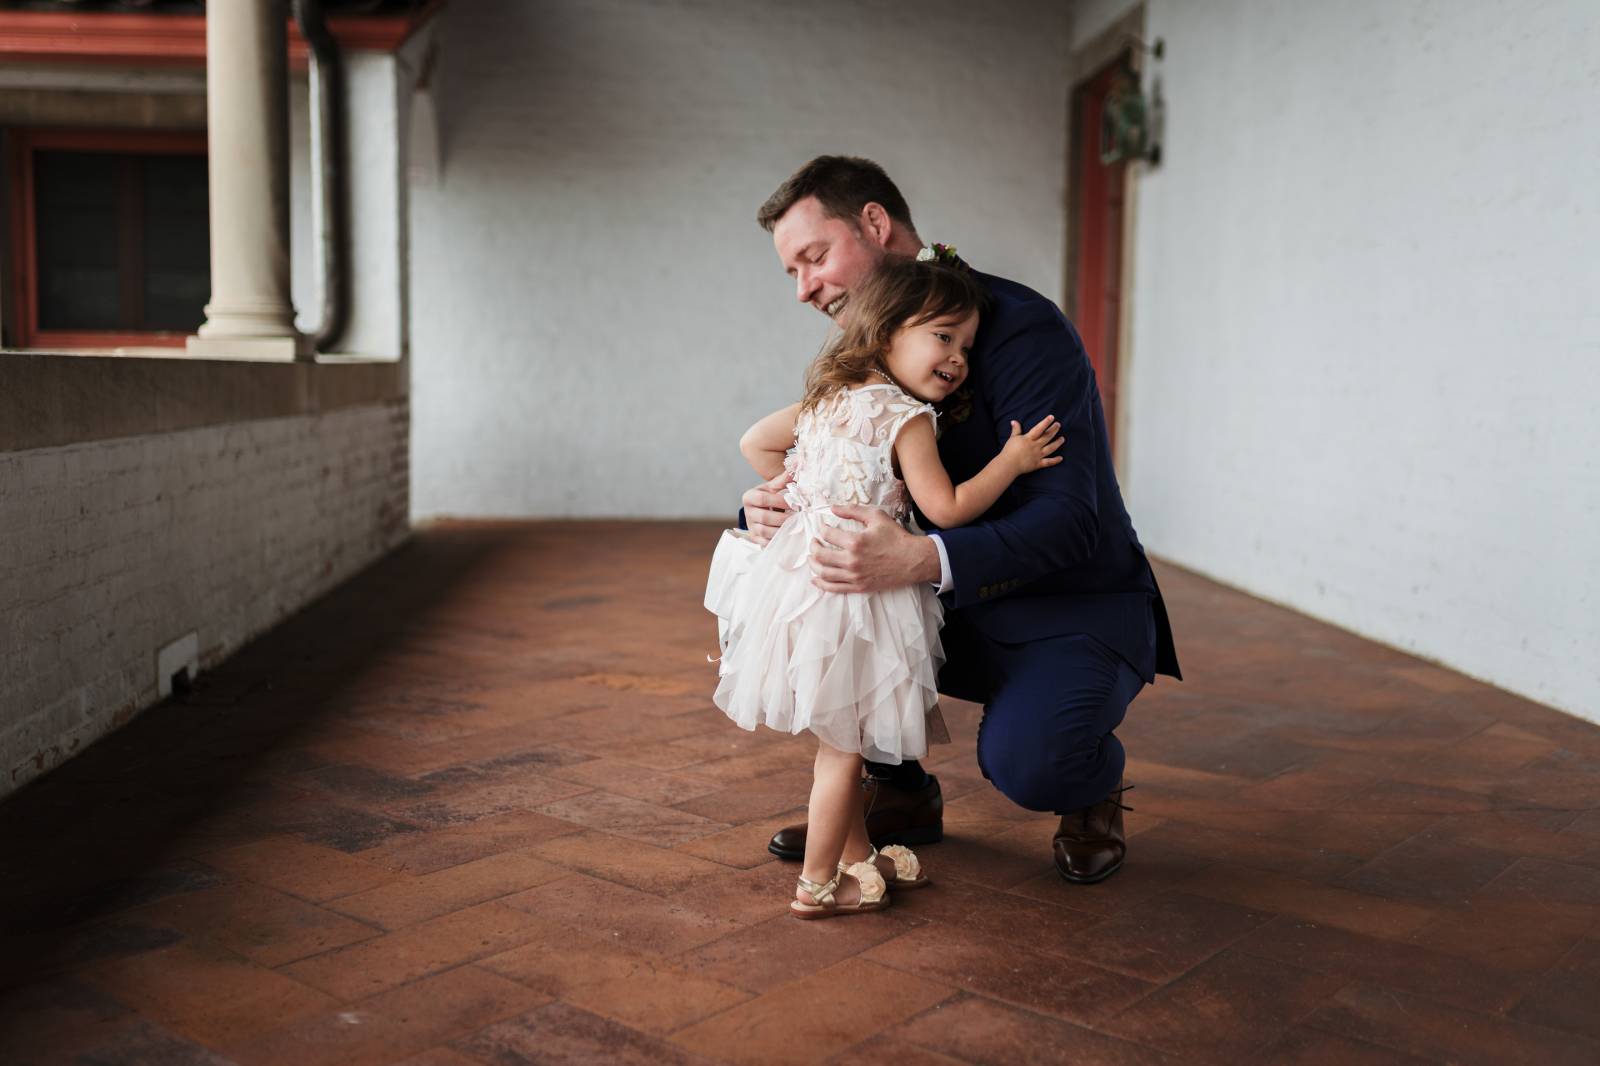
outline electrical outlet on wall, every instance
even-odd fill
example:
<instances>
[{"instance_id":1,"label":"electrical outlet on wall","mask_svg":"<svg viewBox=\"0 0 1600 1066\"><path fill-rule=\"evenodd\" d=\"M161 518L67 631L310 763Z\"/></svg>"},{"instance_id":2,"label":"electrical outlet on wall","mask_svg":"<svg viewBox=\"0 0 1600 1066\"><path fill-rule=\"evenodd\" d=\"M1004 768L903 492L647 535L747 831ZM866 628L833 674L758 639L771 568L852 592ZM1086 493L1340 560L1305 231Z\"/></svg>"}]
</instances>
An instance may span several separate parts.
<instances>
[{"instance_id":1,"label":"electrical outlet on wall","mask_svg":"<svg viewBox=\"0 0 1600 1066\"><path fill-rule=\"evenodd\" d=\"M156 663L159 697L165 699L173 693L175 680L180 689L185 688L193 681L198 671L198 636L192 631L156 651Z\"/></svg>"}]
</instances>

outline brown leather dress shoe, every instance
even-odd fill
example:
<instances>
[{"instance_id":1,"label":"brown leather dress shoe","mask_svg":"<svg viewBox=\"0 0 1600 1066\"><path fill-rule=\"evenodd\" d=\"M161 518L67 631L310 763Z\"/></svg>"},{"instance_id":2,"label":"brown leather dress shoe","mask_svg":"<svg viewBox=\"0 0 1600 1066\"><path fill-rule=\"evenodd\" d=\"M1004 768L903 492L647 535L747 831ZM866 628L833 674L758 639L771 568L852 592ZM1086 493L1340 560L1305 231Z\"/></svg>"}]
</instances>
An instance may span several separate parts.
<instances>
[{"instance_id":1,"label":"brown leather dress shoe","mask_svg":"<svg viewBox=\"0 0 1600 1066\"><path fill-rule=\"evenodd\" d=\"M942 839L943 794L936 776L929 774L924 785L916 790L900 789L885 781L869 777L862 782L867 794L866 828L872 845L880 849L893 844L908 846L935 843ZM771 839L767 850L780 858L793 861L803 861L806 838L806 825L802 823L781 828Z\"/></svg>"},{"instance_id":2,"label":"brown leather dress shoe","mask_svg":"<svg viewBox=\"0 0 1600 1066\"><path fill-rule=\"evenodd\" d=\"M1053 841L1054 864L1061 877L1072 883L1089 884L1103 881L1119 870L1127 854L1122 814L1127 808L1121 802L1121 795L1133 786L1121 784L1099 803L1067 813L1063 816Z\"/></svg>"}]
</instances>

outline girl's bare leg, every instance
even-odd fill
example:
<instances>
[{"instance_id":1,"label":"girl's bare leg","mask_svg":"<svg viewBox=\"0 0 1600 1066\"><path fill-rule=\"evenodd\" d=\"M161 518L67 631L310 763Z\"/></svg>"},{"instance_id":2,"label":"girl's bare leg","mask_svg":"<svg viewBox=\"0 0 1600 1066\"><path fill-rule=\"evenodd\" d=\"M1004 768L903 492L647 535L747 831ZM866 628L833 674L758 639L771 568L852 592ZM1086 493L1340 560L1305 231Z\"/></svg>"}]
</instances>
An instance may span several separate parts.
<instances>
[{"instance_id":1,"label":"girl's bare leg","mask_svg":"<svg viewBox=\"0 0 1600 1066\"><path fill-rule=\"evenodd\" d=\"M865 805L868 794L859 781L855 790L855 812L850 821L849 830L842 851L841 860L847 864L866 860L871 853L872 848L865 824Z\"/></svg>"},{"instance_id":2,"label":"girl's bare leg","mask_svg":"<svg viewBox=\"0 0 1600 1066\"><path fill-rule=\"evenodd\" d=\"M860 839L865 840L865 829L862 823L862 759L859 754L844 752L819 743L814 769L814 777L807 817L807 834L802 876L813 882L826 883L836 875L838 862L854 829L859 829ZM840 903L848 905L859 898L859 890L852 879L842 880L836 897ZM805 903L815 902L808 893L797 889L797 896ZM862 849L860 857L865 857L866 850Z\"/></svg>"}]
</instances>

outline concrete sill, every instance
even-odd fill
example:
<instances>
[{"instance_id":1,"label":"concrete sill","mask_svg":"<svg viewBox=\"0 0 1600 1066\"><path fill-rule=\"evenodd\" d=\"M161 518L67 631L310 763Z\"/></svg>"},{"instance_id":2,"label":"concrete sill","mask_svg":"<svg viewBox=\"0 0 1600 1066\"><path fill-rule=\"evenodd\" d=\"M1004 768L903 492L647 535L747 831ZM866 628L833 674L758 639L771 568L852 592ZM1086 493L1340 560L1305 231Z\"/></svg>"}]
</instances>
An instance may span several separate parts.
<instances>
[{"instance_id":1,"label":"concrete sill","mask_svg":"<svg viewBox=\"0 0 1600 1066\"><path fill-rule=\"evenodd\" d=\"M351 356L319 356L315 362L263 362L196 358L177 348L127 348L71 351L0 350L0 453L114 438L178 431L212 425L286 417L396 401L408 395L409 367L404 361Z\"/></svg>"}]
</instances>

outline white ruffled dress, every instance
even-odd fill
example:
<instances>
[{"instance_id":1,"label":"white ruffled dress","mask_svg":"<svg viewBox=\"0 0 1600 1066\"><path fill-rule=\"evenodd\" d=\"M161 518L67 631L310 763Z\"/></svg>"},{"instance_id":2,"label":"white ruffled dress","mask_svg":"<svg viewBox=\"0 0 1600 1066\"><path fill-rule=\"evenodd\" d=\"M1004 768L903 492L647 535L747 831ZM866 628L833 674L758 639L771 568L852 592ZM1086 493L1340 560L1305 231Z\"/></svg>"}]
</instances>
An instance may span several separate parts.
<instances>
[{"instance_id":1,"label":"white ruffled dress","mask_svg":"<svg viewBox=\"0 0 1600 1066\"><path fill-rule=\"evenodd\" d=\"M893 474L893 444L908 421L935 411L889 383L839 391L796 422L796 445L785 463L793 479L784 496L794 514L764 548L740 530L725 530L714 553L704 603L718 618L722 654L714 703L747 731L763 725L795 735L807 729L835 749L860 753L869 761L893 764L926 756L929 741L949 740L937 704L936 677L944 656L938 635L944 609L931 585L921 584L868 594L822 592L813 585L809 561L811 543L826 526L859 530L862 524L830 513L836 503L877 507L909 526L906 485Z\"/></svg>"}]
</instances>

